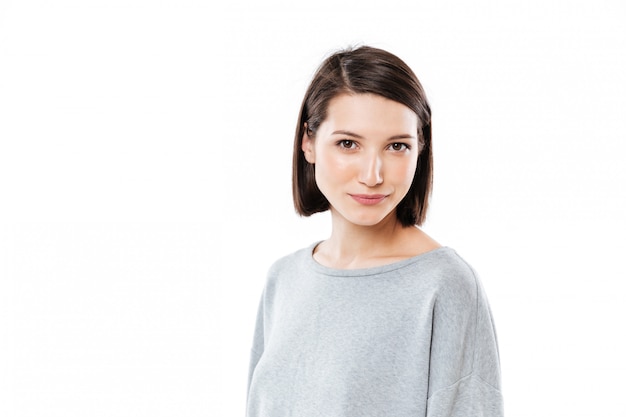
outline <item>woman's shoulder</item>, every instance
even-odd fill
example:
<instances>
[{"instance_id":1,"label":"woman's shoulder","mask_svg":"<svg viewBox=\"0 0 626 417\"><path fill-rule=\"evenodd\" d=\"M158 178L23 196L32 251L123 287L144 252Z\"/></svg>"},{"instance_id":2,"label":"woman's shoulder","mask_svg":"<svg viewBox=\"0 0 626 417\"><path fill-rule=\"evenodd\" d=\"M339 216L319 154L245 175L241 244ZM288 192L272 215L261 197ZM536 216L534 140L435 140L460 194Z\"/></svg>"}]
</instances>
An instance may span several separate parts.
<instances>
[{"instance_id":1,"label":"woman's shoulder","mask_svg":"<svg viewBox=\"0 0 626 417\"><path fill-rule=\"evenodd\" d=\"M270 267L270 271L287 267L290 265L299 263L306 259L306 258L312 251L317 242L316 243L296 250L292 252L286 254L279 257L272 263Z\"/></svg>"},{"instance_id":2,"label":"woman's shoulder","mask_svg":"<svg viewBox=\"0 0 626 417\"><path fill-rule=\"evenodd\" d=\"M291 287L294 281L293 277L301 276L303 271L308 269L305 265L314 245L311 245L282 256L275 260L270 266L267 271L265 282L265 293L266 297L271 296L282 288Z\"/></svg>"},{"instance_id":3,"label":"woman's shoulder","mask_svg":"<svg viewBox=\"0 0 626 417\"><path fill-rule=\"evenodd\" d=\"M318 242L315 243L282 256L275 260L270 266L268 270L268 278L270 279L289 271L299 268L308 261L313 249Z\"/></svg>"},{"instance_id":4,"label":"woman's shoulder","mask_svg":"<svg viewBox=\"0 0 626 417\"><path fill-rule=\"evenodd\" d=\"M438 302L443 305L452 304L457 309L463 304L469 309L476 308L476 303L485 298L479 276L473 267L454 249L450 247L445 246L438 250L434 251L429 258L429 263L426 269L435 283Z\"/></svg>"},{"instance_id":5,"label":"woman's shoulder","mask_svg":"<svg viewBox=\"0 0 626 417\"><path fill-rule=\"evenodd\" d=\"M476 284L477 277L475 271L469 263L454 249L450 247L445 247L446 250L439 251L436 261L438 265L436 268L442 272L443 277L448 278L444 281L449 284L465 285L473 288Z\"/></svg>"}]
</instances>

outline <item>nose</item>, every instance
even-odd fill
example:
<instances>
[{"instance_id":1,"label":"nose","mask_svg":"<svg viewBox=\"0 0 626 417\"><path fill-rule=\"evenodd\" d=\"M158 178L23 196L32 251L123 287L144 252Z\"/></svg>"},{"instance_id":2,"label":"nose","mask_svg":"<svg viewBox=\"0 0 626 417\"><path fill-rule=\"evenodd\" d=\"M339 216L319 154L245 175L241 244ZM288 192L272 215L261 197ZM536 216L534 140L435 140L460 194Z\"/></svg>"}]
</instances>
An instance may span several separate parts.
<instances>
[{"instance_id":1,"label":"nose","mask_svg":"<svg viewBox=\"0 0 626 417\"><path fill-rule=\"evenodd\" d=\"M382 183L383 182L382 171L382 160L380 156L376 154L377 155L372 155L364 156L363 160L361 161L361 165L359 175L359 182L369 187L373 187Z\"/></svg>"}]
</instances>

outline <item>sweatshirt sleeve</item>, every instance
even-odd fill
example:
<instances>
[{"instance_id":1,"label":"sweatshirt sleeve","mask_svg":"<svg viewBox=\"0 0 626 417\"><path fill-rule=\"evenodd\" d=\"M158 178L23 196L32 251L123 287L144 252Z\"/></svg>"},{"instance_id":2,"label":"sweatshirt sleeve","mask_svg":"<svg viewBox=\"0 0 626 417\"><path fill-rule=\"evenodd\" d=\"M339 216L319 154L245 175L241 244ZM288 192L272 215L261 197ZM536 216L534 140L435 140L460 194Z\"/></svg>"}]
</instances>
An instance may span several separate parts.
<instances>
[{"instance_id":1,"label":"sweatshirt sleeve","mask_svg":"<svg viewBox=\"0 0 626 417\"><path fill-rule=\"evenodd\" d=\"M267 275L265 284L259 302L253 339L250 357L247 392L249 394L254 375L254 372L265 350L265 342L271 334L272 328L272 323L273 301L276 291L276 279L280 266L281 260L277 260L270 268Z\"/></svg>"},{"instance_id":2,"label":"sweatshirt sleeve","mask_svg":"<svg viewBox=\"0 0 626 417\"><path fill-rule=\"evenodd\" d=\"M485 293L479 280L468 266L466 272L454 276L442 290L438 297L434 307L427 412L427 417L503 417L503 405L500 384L500 364L496 334L489 305Z\"/></svg>"},{"instance_id":3,"label":"sweatshirt sleeve","mask_svg":"<svg viewBox=\"0 0 626 417\"><path fill-rule=\"evenodd\" d=\"M247 389L249 394L250 387L255 369L264 350L264 319L263 298L262 296L260 301L257 314L252 346L250 353L250 358L248 378L248 385Z\"/></svg>"}]
</instances>

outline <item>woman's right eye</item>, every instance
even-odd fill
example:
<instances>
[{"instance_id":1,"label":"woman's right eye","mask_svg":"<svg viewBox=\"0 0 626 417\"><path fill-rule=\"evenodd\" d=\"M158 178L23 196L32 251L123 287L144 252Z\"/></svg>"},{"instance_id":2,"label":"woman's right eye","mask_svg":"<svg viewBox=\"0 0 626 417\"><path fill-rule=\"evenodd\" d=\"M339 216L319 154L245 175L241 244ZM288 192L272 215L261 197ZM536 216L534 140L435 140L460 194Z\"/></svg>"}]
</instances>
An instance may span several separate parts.
<instances>
[{"instance_id":1,"label":"woman's right eye","mask_svg":"<svg viewBox=\"0 0 626 417\"><path fill-rule=\"evenodd\" d=\"M354 141L353 140L349 140L346 139L339 141L338 145L342 148L345 149L354 149L356 145Z\"/></svg>"}]
</instances>

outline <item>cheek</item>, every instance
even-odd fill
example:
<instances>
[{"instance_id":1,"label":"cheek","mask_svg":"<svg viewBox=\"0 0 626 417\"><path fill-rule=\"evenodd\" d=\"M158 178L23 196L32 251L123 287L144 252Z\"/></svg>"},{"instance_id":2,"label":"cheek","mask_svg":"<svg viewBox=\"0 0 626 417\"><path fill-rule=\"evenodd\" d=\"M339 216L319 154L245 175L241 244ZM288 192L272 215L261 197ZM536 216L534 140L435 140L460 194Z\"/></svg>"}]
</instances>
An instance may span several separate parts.
<instances>
[{"instance_id":1,"label":"cheek","mask_svg":"<svg viewBox=\"0 0 626 417\"><path fill-rule=\"evenodd\" d=\"M407 158L407 160L390 164L389 168L388 175L392 176L397 182L402 183L411 184L415 175L417 165L417 161L412 160Z\"/></svg>"},{"instance_id":2,"label":"cheek","mask_svg":"<svg viewBox=\"0 0 626 417\"><path fill-rule=\"evenodd\" d=\"M337 182L352 175L355 163L354 158L350 158L340 155L318 154L316 162L316 178L321 179L325 179L326 181Z\"/></svg>"}]
</instances>

